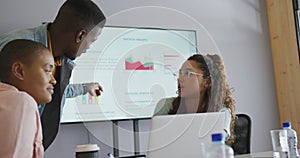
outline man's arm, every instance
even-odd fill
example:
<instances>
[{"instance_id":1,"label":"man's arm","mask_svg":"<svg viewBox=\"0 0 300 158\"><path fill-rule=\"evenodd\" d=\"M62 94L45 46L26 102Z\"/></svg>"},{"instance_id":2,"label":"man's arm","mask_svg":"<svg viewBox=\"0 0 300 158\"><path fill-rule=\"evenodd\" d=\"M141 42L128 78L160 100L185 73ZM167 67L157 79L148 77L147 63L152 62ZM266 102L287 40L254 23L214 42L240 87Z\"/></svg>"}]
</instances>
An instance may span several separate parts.
<instances>
[{"instance_id":1,"label":"man's arm","mask_svg":"<svg viewBox=\"0 0 300 158\"><path fill-rule=\"evenodd\" d=\"M69 84L66 88L65 92L66 94L66 98L72 98L76 97L80 95L84 95L84 94L88 93L93 96L99 96L104 91L98 82L89 82L91 83L75 84Z\"/></svg>"}]
</instances>

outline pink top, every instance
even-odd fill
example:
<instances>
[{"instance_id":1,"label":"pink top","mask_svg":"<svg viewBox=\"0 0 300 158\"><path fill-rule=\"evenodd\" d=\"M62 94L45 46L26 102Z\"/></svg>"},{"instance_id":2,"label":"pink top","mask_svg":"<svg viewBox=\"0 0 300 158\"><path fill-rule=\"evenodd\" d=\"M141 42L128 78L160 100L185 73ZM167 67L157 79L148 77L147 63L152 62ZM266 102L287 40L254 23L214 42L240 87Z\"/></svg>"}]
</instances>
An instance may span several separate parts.
<instances>
[{"instance_id":1,"label":"pink top","mask_svg":"<svg viewBox=\"0 0 300 158\"><path fill-rule=\"evenodd\" d=\"M14 87L10 85L6 84L0 82L0 158L39 158L43 157L44 149L42 143L42 130L36 101L28 94L20 91Z\"/></svg>"}]
</instances>

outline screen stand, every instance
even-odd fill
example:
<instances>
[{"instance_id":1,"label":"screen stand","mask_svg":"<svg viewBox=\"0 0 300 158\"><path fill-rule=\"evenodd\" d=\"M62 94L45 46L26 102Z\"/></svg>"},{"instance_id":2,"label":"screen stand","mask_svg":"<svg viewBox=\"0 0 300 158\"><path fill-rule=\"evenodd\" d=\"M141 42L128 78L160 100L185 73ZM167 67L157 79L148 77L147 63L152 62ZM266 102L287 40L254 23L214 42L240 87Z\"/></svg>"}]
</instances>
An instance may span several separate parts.
<instances>
[{"instance_id":1,"label":"screen stand","mask_svg":"<svg viewBox=\"0 0 300 158\"><path fill-rule=\"evenodd\" d=\"M140 154L140 150L139 137L139 123L138 119L134 119L133 122L134 139L134 153L135 155L139 155Z\"/></svg>"},{"instance_id":2,"label":"screen stand","mask_svg":"<svg viewBox=\"0 0 300 158\"><path fill-rule=\"evenodd\" d=\"M140 155L140 151L139 134L139 121L138 119L134 119L133 122L133 128L134 140L133 144L134 142L134 155ZM119 157L119 147L118 130L118 121L112 121L113 125L112 129L113 133L113 153L115 157Z\"/></svg>"},{"instance_id":3,"label":"screen stand","mask_svg":"<svg viewBox=\"0 0 300 158\"><path fill-rule=\"evenodd\" d=\"M119 142L118 137L118 121L112 121L113 125L112 124L113 128L112 126L113 136L113 153L115 157L119 157L119 145L118 140Z\"/></svg>"}]
</instances>

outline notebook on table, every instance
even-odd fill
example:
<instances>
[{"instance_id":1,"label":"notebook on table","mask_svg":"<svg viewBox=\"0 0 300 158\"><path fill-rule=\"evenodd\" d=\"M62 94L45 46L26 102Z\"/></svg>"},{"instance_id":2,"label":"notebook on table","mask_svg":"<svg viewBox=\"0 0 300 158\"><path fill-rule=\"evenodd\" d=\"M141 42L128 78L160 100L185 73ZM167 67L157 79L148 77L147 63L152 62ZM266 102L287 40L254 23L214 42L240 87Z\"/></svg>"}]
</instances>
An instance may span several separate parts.
<instances>
[{"instance_id":1,"label":"notebook on table","mask_svg":"<svg viewBox=\"0 0 300 158\"><path fill-rule=\"evenodd\" d=\"M151 123L151 127L149 135L149 141L147 153L147 158L162 158L169 157L173 158L192 157L199 157L201 154L201 143L204 143L204 146L207 147L211 145L211 133L219 133L223 132L224 123L225 119L225 114L221 112L214 112L212 113L200 113L190 114L170 115L156 116L152 118Z\"/></svg>"}]
</instances>

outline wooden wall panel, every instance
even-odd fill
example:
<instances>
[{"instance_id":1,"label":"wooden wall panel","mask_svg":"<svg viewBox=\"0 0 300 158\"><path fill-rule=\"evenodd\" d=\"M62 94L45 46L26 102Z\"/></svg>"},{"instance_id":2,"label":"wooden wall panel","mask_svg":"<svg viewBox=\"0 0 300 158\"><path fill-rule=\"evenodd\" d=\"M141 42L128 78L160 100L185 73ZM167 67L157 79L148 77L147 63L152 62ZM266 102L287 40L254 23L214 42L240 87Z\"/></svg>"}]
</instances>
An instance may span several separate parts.
<instances>
[{"instance_id":1,"label":"wooden wall panel","mask_svg":"<svg viewBox=\"0 0 300 158\"><path fill-rule=\"evenodd\" d=\"M278 103L281 123L285 121L291 121L293 128L298 132L298 143L300 136L300 74L299 57L296 34L294 17L293 13L293 9L292 0L266 0L268 16L269 27L274 69L277 93ZM299 142L298 145L299 148Z\"/></svg>"}]
</instances>

